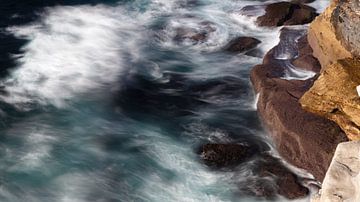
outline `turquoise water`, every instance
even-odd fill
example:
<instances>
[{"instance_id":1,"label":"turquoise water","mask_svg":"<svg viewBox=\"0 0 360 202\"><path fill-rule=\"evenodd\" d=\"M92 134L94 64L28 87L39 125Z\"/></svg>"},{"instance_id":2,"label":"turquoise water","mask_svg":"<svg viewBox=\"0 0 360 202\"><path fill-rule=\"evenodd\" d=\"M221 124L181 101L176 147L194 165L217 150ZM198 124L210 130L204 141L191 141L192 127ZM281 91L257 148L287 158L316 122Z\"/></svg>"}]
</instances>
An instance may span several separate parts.
<instances>
[{"instance_id":1,"label":"turquoise water","mask_svg":"<svg viewBox=\"0 0 360 202\"><path fill-rule=\"evenodd\" d=\"M249 71L252 66L261 62L263 55L278 42L278 29L263 29L254 25L255 16L263 13L261 9L252 11L251 16L241 15L240 10L247 5L262 5L263 1L215 1L136 0L132 1L73 1L51 2L36 1L27 4L22 2L0 3L6 16L2 16L2 44L7 50L2 53L3 58L1 103L0 146L0 201L153 201L258 201L262 198L252 198L247 191L247 179L257 179L246 164L233 172L208 169L201 161L197 151L202 144L209 143L245 142L264 151L270 150L271 146L258 120L255 107L255 98L249 80ZM225 53L222 48L235 36L254 36L262 41L255 56ZM204 41L174 40L180 27L193 32L208 31L210 26L212 30Z\"/></svg>"}]
</instances>

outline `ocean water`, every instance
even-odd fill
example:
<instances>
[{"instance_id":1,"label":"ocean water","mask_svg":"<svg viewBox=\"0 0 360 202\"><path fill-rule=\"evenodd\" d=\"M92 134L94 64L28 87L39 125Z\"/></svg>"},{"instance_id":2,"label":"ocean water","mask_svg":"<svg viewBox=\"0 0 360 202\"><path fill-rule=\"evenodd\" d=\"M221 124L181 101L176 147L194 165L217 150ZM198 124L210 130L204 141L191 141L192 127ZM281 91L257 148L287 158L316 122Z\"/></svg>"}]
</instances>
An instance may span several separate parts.
<instances>
[{"instance_id":1,"label":"ocean water","mask_svg":"<svg viewBox=\"0 0 360 202\"><path fill-rule=\"evenodd\" d=\"M263 4L271 1L201 0L77 0L50 1L0 0L0 9L0 201L9 202L49 202L80 202L91 201L104 202L127 201L267 201L253 196L246 191L249 179L258 179L251 169L251 162L245 163L234 171L213 170L204 165L197 152L201 144L239 142L246 143L263 151L270 151L276 156L276 151L261 125L256 113L256 96L253 92L249 79L249 71L252 66L261 62L265 53L279 42L279 28L259 28L254 23L256 16L263 14ZM238 36L252 36L262 41L256 51L249 55L228 53L223 51L228 42ZM196 34L208 31L207 37L201 42L178 36L182 29ZM294 72L287 78L308 78L308 73ZM327 1L319 0L313 5L320 10L327 6ZM242 8L248 5L255 5L254 10L243 12ZM275 201L287 201L279 196Z\"/></svg>"}]
</instances>

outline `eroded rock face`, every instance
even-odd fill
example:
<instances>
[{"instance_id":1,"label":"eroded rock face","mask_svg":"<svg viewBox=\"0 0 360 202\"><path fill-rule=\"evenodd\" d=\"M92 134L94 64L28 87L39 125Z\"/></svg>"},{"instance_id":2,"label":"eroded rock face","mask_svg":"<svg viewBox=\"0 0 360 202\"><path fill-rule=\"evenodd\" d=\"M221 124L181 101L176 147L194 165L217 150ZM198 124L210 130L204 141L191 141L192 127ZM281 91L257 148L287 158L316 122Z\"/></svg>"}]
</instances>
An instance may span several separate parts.
<instances>
[{"instance_id":1,"label":"eroded rock face","mask_svg":"<svg viewBox=\"0 0 360 202\"><path fill-rule=\"evenodd\" d=\"M331 22L332 14L337 5L334 1L326 10L311 23L308 32L308 39L309 43L313 50L313 54L319 61L321 65L322 69L325 69L327 65L331 64L337 61L337 60L352 57L352 54L342 46L340 41L337 38L335 34L335 28Z\"/></svg>"},{"instance_id":2,"label":"eroded rock face","mask_svg":"<svg viewBox=\"0 0 360 202\"><path fill-rule=\"evenodd\" d=\"M288 2L279 2L273 3L268 5L265 10L266 13L262 16L258 17L257 22L258 26L272 26L293 25L306 24L311 22L317 15L316 11L314 8L304 5L296 3Z\"/></svg>"},{"instance_id":3,"label":"eroded rock face","mask_svg":"<svg viewBox=\"0 0 360 202\"><path fill-rule=\"evenodd\" d=\"M342 59L344 60L339 60L335 63L327 66L325 70L315 82L312 88L304 94L300 101L303 107L304 108L312 112L326 117L336 122L346 133L349 138L353 140L360 140L360 98L357 93L356 86L360 84L360 61L353 59Z\"/></svg>"},{"instance_id":4,"label":"eroded rock face","mask_svg":"<svg viewBox=\"0 0 360 202\"><path fill-rule=\"evenodd\" d=\"M360 192L359 194L360 186L360 145L360 141L354 142L348 142L339 144L336 150L335 154L328 171L327 171L320 194L315 197L312 201L315 202L339 202L348 201L355 202L360 201Z\"/></svg>"}]
</instances>

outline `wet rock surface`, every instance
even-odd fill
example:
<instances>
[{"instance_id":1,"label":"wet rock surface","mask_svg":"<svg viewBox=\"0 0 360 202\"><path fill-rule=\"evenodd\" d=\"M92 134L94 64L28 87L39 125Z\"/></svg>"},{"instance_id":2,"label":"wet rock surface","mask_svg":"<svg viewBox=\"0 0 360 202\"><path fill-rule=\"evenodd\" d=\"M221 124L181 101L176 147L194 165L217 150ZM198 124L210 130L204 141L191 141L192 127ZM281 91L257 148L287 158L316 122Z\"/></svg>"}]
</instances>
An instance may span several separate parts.
<instances>
[{"instance_id":1,"label":"wet rock surface","mask_svg":"<svg viewBox=\"0 0 360 202\"><path fill-rule=\"evenodd\" d=\"M202 146L201 151L201 157L206 165L220 169L223 168L234 168L240 165L246 166L250 161L255 159L251 157L257 156L255 162L251 163L253 172L259 177L254 181L247 181L248 186L243 191L251 196L263 197L267 199L275 199L278 194L290 199L305 197L309 192L309 190L303 186L297 176L285 166L284 166L280 160L264 152L259 154L254 148L247 145L239 144L207 144Z\"/></svg>"},{"instance_id":2,"label":"wet rock surface","mask_svg":"<svg viewBox=\"0 0 360 202\"><path fill-rule=\"evenodd\" d=\"M306 24L311 22L317 15L316 10L312 7L297 3L289 2L279 2L273 3L268 5L265 10L265 14L257 18L257 24L260 26L266 26L273 27L271 26L293 25Z\"/></svg>"},{"instance_id":3,"label":"wet rock surface","mask_svg":"<svg viewBox=\"0 0 360 202\"><path fill-rule=\"evenodd\" d=\"M300 105L299 100L304 93L313 85L314 78L306 80L288 80L282 78L288 68L285 61L276 58L279 47L275 47L266 55L262 64L254 67L251 72L251 80L257 93L259 93L258 108L258 112L274 141L281 156L290 163L307 171L314 175L317 180L322 180L329 165L337 144L347 140L346 136L335 123L315 114L305 111ZM309 49L305 39L300 39L301 43L298 44L299 56L296 58L310 57L312 53L308 51ZM320 68L318 63L309 63L306 69L310 69L317 72ZM287 33L283 31L281 38L286 38ZM290 59L292 63L294 58Z\"/></svg>"},{"instance_id":4,"label":"wet rock surface","mask_svg":"<svg viewBox=\"0 0 360 202\"><path fill-rule=\"evenodd\" d=\"M226 51L231 52L235 52L235 53L248 51L254 48L259 44L261 43L261 41L255 38L251 37L237 37L229 42L229 43L225 48Z\"/></svg>"}]
</instances>

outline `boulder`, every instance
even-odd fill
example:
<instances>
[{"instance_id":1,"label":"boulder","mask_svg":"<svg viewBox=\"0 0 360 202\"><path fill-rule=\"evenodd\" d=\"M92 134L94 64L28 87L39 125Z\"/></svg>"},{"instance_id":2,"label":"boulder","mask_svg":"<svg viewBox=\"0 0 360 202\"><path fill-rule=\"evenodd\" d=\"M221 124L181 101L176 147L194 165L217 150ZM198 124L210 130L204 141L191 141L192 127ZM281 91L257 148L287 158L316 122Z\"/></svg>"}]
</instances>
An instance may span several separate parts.
<instances>
[{"instance_id":1,"label":"boulder","mask_svg":"<svg viewBox=\"0 0 360 202\"><path fill-rule=\"evenodd\" d=\"M273 26L292 25L306 24L311 22L317 15L316 10L312 7L301 4L289 2L278 2L267 5L264 15L257 18L257 24L260 26L266 26L271 27Z\"/></svg>"},{"instance_id":2,"label":"boulder","mask_svg":"<svg viewBox=\"0 0 360 202\"><path fill-rule=\"evenodd\" d=\"M348 142L339 144L323 182L322 188L319 193L311 200L314 202L326 202L330 201L333 202L352 201L350 202L360 201L360 158L359 160L360 152L360 141L355 141L353 142Z\"/></svg>"},{"instance_id":3,"label":"boulder","mask_svg":"<svg viewBox=\"0 0 360 202\"><path fill-rule=\"evenodd\" d=\"M226 51L233 52L241 52L248 51L254 48L259 44L261 43L261 41L255 38L251 37L237 37L229 42L229 43L225 48Z\"/></svg>"},{"instance_id":4,"label":"boulder","mask_svg":"<svg viewBox=\"0 0 360 202\"><path fill-rule=\"evenodd\" d=\"M356 59L348 59L339 60L335 63L326 67L326 68L316 81L310 90L304 94L300 101L303 108L307 110L335 121L345 132L350 140L360 140L360 98L357 93L356 87L360 84L360 61Z\"/></svg>"}]
</instances>

